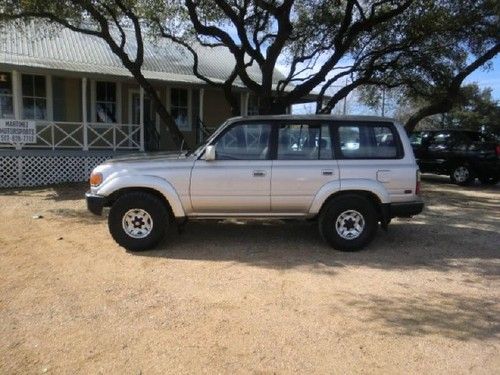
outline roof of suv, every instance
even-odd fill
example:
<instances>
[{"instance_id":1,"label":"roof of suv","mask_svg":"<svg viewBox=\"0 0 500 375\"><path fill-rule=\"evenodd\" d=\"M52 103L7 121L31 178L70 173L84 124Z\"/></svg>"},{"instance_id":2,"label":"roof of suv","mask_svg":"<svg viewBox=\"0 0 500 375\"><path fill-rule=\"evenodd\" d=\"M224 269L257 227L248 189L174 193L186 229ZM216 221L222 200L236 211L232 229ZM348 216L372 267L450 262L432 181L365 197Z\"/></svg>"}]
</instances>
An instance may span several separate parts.
<instances>
[{"instance_id":1,"label":"roof of suv","mask_svg":"<svg viewBox=\"0 0 500 375\"><path fill-rule=\"evenodd\" d=\"M381 122L396 122L396 120L392 118L375 116L349 115L336 115L320 114L298 115L287 114L285 115L269 115L247 116L242 116L233 118L232 120L239 120L243 119L248 120L311 120L324 120L347 121L358 121Z\"/></svg>"}]
</instances>

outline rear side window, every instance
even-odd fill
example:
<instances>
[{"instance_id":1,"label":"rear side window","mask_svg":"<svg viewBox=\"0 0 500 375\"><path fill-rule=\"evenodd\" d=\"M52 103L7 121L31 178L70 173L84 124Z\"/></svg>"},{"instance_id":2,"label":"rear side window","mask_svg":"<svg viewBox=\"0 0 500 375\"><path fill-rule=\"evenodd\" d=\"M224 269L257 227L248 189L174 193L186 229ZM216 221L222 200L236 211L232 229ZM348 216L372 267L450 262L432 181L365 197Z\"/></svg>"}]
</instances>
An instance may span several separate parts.
<instances>
[{"instance_id":1,"label":"rear side window","mask_svg":"<svg viewBox=\"0 0 500 375\"><path fill-rule=\"evenodd\" d=\"M400 158L402 153L396 131L392 126L383 124L351 124L347 125L338 125L339 153L342 159L395 159Z\"/></svg>"},{"instance_id":2,"label":"rear side window","mask_svg":"<svg viewBox=\"0 0 500 375\"><path fill-rule=\"evenodd\" d=\"M284 124L279 127L277 147L277 160L305 160L332 159L332 152L330 132L328 125L312 124Z\"/></svg>"}]
</instances>

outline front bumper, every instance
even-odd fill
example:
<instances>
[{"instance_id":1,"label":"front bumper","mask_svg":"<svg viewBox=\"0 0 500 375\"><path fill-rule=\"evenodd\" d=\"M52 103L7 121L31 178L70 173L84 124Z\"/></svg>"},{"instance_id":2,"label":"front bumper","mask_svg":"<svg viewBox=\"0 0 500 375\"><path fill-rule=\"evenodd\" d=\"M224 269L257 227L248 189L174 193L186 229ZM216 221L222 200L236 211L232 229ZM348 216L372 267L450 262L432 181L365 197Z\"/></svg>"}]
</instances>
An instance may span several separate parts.
<instances>
[{"instance_id":1,"label":"front bumper","mask_svg":"<svg viewBox=\"0 0 500 375\"><path fill-rule=\"evenodd\" d=\"M107 199L103 196L91 193L92 192L88 192L85 194L87 205L87 209L91 212L96 215L101 215L103 210L103 207L105 207Z\"/></svg>"}]
</instances>

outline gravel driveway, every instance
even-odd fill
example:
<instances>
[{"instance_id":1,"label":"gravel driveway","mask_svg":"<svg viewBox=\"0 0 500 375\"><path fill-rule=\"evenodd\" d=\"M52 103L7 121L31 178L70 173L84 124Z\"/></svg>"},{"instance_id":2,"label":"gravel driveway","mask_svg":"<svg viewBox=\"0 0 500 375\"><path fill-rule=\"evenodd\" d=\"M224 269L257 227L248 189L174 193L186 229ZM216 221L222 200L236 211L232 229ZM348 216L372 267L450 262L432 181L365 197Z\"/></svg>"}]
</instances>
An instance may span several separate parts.
<instances>
[{"instance_id":1,"label":"gravel driveway","mask_svg":"<svg viewBox=\"0 0 500 375\"><path fill-rule=\"evenodd\" d=\"M86 212L82 195L87 186L80 185L28 190L0 190L1 223L0 234L0 373L95 373L144 374L167 373L448 373L497 373L500 369L500 186L486 188L479 185L463 188L448 184L444 178L425 179L423 187L427 207L424 213L412 220L395 220L387 233L381 231L367 251L346 254L329 249L320 239L315 223L264 224L240 223L189 223L182 235L173 232L158 250L135 254L120 249L109 236L105 218L97 218Z\"/></svg>"}]
</instances>

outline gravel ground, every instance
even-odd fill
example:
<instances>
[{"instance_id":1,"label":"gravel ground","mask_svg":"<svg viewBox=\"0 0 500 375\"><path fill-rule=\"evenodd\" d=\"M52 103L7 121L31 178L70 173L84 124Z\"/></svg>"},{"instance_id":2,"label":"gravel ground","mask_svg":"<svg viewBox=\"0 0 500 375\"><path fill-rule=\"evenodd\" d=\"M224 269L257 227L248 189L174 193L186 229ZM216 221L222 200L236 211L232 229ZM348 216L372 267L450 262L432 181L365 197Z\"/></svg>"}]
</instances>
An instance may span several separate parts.
<instances>
[{"instance_id":1,"label":"gravel ground","mask_svg":"<svg viewBox=\"0 0 500 375\"><path fill-rule=\"evenodd\" d=\"M352 254L333 251L320 240L315 223L266 224L222 223L189 223L184 234L171 233L158 250L135 254L120 249L109 236L105 218L97 218L86 212L82 195L87 186L77 185L28 190L0 190L2 213L0 234L0 373L99 373L142 374L167 373L454 373L498 373L500 368L500 186L486 188L479 185L463 188L449 184L442 178L424 180L425 213L411 220L395 220L387 233L381 231L368 250Z\"/></svg>"}]
</instances>

